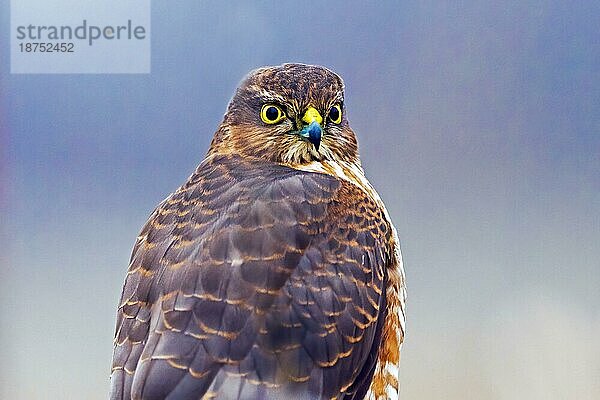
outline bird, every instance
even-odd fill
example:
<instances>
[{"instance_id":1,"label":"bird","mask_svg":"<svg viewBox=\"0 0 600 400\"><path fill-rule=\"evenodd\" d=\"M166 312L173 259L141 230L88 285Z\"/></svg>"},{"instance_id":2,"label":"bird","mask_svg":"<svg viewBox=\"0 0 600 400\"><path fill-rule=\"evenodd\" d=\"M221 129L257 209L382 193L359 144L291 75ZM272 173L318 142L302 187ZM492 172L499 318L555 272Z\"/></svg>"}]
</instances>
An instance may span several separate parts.
<instances>
[{"instance_id":1,"label":"bird","mask_svg":"<svg viewBox=\"0 0 600 400\"><path fill-rule=\"evenodd\" d=\"M348 121L343 80L338 74L322 66L292 63L258 68L247 75L238 86L213 137L205 157L186 182L157 206L140 232L134 245L118 307L110 382L110 399L222 399L301 399L378 400L398 398L400 349L404 340L406 288L398 235L381 198L365 176L358 152L357 138Z\"/></svg>"}]
</instances>

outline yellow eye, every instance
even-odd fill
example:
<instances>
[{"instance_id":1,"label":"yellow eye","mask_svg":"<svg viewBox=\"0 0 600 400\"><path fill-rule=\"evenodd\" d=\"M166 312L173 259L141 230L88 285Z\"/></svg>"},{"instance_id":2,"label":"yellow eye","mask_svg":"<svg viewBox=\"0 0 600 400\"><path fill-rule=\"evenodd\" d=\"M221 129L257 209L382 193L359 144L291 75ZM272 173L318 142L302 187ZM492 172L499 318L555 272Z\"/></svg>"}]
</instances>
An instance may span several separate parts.
<instances>
[{"instance_id":1,"label":"yellow eye","mask_svg":"<svg viewBox=\"0 0 600 400\"><path fill-rule=\"evenodd\" d=\"M265 104L262 108L260 114L262 121L268 124L274 124L280 121L285 118L285 115L281 108L276 105L272 104Z\"/></svg>"},{"instance_id":2,"label":"yellow eye","mask_svg":"<svg viewBox=\"0 0 600 400\"><path fill-rule=\"evenodd\" d=\"M328 115L329 120L334 123L337 124L341 123L342 117L342 113L340 104L336 104L330 108Z\"/></svg>"}]
</instances>

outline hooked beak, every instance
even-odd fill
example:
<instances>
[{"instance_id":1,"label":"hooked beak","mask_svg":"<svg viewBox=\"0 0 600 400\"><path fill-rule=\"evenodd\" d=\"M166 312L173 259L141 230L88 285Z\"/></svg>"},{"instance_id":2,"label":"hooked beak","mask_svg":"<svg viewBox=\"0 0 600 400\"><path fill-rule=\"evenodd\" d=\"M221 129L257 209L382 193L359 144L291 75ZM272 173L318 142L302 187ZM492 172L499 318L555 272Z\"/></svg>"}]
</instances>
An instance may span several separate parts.
<instances>
[{"instance_id":1,"label":"hooked beak","mask_svg":"<svg viewBox=\"0 0 600 400\"><path fill-rule=\"evenodd\" d=\"M323 119L319 113L315 108L311 106L306 111L302 119L302 120L306 125L297 133L302 137L310 141L314 145L316 150L318 151L320 144L322 133L322 129L321 124L323 121Z\"/></svg>"}]
</instances>

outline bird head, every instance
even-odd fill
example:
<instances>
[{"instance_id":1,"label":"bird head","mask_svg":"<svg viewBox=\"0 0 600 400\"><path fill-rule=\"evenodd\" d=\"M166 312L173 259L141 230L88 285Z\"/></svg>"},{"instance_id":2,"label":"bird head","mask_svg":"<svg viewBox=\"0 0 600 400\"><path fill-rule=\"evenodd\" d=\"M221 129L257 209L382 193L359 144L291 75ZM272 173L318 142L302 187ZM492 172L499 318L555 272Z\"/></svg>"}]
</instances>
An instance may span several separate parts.
<instances>
[{"instance_id":1,"label":"bird head","mask_svg":"<svg viewBox=\"0 0 600 400\"><path fill-rule=\"evenodd\" d=\"M251 72L242 82L231 100L223 121L212 141L210 153L235 153L287 164L304 164L316 161L344 161L359 164L358 147L355 135L349 125L345 114L343 81L337 74L323 67L303 64L286 64L279 66L261 68Z\"/></svg>"}]
</instances>

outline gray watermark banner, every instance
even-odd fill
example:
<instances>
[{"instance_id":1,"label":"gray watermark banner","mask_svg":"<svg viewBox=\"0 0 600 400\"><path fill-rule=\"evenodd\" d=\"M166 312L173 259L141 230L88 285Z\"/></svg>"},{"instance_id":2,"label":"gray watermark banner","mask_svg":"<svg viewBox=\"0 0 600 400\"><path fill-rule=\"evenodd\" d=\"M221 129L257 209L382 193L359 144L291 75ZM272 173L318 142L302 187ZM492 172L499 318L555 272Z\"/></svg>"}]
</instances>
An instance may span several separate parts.
<instances>
[{"instance_id":1,"label":"gray watermark banner","mask_svg":"<svg viewBox=\"0 0 600 400\"><path fill-rule=\"evenodd\" d=\"M101 74L114 73L150 73L151 65L151 43L150 14L151 0L104 0L100 1L80 0L11 0L11 27L10 31L11 53L11 73L97 73Z\"/></svg>"}]
</instances>

